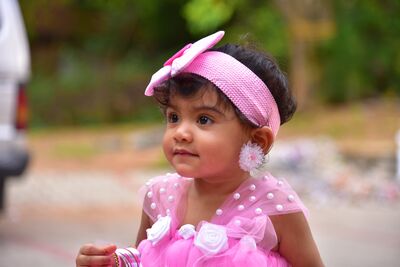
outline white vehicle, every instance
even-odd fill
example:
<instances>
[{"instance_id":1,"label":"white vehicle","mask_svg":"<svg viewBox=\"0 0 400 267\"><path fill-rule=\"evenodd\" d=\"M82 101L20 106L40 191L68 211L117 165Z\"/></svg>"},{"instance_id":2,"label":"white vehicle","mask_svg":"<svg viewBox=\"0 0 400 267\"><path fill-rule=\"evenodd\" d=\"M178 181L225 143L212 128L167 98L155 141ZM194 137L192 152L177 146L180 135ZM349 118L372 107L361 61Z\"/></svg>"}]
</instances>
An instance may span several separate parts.
<instances>
[{"instance_id":1,"label":"white vehicle","mask_svg":"<svg viewBox=\"0 0 400 267\"><path fill-rule=\"evenodd\" d=\"M26 145L25 136L25 132L27 124L27 103L25 87L30 75L30 56L28 43L24 24L20 9L17 0L0 0L0 210L4 209L5 189L5 180L9 177L14 177L21 176L27 167L29 160L29 153Z\"/></svg>"}]
</instances>

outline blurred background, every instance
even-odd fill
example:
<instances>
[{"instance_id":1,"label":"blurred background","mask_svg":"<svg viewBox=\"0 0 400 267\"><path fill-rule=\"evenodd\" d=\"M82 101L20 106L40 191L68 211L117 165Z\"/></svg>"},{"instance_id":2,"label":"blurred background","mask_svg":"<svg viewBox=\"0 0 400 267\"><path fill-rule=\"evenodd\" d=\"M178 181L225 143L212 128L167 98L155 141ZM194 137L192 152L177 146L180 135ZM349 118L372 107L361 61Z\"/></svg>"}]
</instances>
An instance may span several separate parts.
<instances>
[{"instance_id":1,"label":"blurred background","mask_svg":"<svg viewBox=\"0 0 400 267\"><path fill-rule=\"evenodd\" d=\"M170 170L160 148L163 120L152 99L144 97L143 92L153 73L173 54L186 44L221 29L227 32L221 44L230 42L253 45L274 55L281 67L288 75L292 89L298 101L298 111L290 122L282 127L270 160L271 172L290 181L311 211L310 224L326 266L398 266L400 246L400 32L400 2L396 0L337 1L309 0L231 0L104 1L100 0L20 0L19 4L24 21L30 48L31 74L25 88L29 129L23 129L26 147L31 159L23 176L5 178L4 208L0 216L0 266L22 266L28 263L35 266L74 266L75 255L82 244L89 242L103 243L112 242L124 247L134 243L139 220L140 209L136 191L151 176Z\"/></svg>"}]
</instances>

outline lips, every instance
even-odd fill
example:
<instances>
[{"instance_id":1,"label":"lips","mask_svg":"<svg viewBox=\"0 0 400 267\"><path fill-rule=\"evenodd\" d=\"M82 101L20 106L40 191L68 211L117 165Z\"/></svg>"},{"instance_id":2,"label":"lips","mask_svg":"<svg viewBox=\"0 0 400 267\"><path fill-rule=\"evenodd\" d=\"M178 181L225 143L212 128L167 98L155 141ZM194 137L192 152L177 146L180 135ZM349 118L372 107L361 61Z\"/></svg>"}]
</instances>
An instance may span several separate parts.
<instances>
[{"instance_id":1,"label":"lips","mask_svg":"<svg viewBox=\"0 0 400 267\"><path fill-rule=\"evenodd\" d=\"M192 153L189 151L185 149L174 149L173 151L173 155L176 156L176 155L181 156L199 156L196 154Z\"/></svg>"}]
</instances>

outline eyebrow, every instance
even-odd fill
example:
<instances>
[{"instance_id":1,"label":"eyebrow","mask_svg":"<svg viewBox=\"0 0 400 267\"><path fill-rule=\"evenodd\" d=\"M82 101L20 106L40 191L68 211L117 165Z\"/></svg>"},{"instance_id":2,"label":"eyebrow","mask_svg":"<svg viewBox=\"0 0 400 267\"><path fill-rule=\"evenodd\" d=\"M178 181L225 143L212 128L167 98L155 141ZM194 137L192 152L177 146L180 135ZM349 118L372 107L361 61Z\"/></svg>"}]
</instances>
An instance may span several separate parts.
<instances>
[{"instance_id":1,"label":"eyebrow","mask_svg":"<svg viewBox=\"0 0 400 267\"><path fill-rule=\"evenodd\" d=\"M219 114L223 116L225 116L225 113L221 111L221 110L214 106L197 106L196 108L196 106L192 108L196 111L204 111L202 110L212 111Z\"/></svg>"}]
</instances>

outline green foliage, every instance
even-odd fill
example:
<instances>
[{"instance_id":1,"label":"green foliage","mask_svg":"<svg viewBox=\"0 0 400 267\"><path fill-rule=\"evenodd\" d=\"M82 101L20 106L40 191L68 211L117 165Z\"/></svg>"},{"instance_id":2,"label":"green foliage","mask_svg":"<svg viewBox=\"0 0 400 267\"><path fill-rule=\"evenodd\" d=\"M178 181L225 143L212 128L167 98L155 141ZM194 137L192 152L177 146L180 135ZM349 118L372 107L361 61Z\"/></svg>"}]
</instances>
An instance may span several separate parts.
<instances>
[{"instance_id":1,"label":"green foliage","mask_svg":"<svg viewBox=\"0 0 400 267\"><path fill-rule=\"evenodd\" d=\"M385 94L400 94L400 63L400 16L400 2L395 1L368 0L370 1L337 1L335 7L337 33L334 38L323 43L318 50L319 61L322 66L321 97L331 102L340 102Z\"/></svg>"},{"instance_id":2,"label":"green foliage","mask_svg":"<svg viewBox=\"0 0 400 267\"><path fill-rule=\"evenodd\" d=\"M201 37L197 34L205 35L224 26L227 30L226 41L239 41L236 37L244 33L253 32L255 37L252 42L267 43L272 53L285 56L286 36L281 28L282 24L280 17L270 4L265 8L260 1L252 1L252 6L241 0L229 1L192 1L176 0L154 1L140 0L134 1L118 0L114 1L92 0L75 1L71 0L40 0L36 1L20 0L31 43L33 60L33 76L28 91L30 99L33 125L38 125L104 123L134 120L138 121L159 120L158 111L143 94L143 90L151 75L166 59L184 44ZM193 31L196 36L190 36L189 30Z\"/></svg>"},{"instance_id":3,"label":"green foliage","mask_svg":"<svg viewBox=\"0 0 400 267\"><path fill-rule=\"evenodd\" d=\"M276 57L285 70L287 67L289 48L289 36L287 28L287 23L283 17L278 11L273 2L269 1L247 1L240 4L237 8L236 13L227 29L228 35L226 39L231 42L238 42L237 36L241 36L241 42L246 45L254 45L258 48L266 51Z\"/></svg>"},{"instance_id":4,"label":"green foliage","mask_svg":"<svg viewBox=\"0 0 400 267\"><path fill-rule=\"evenodd\" d=\"M33 1L21 0L21 5L31 44L33 76L28 88L33 126L68 124L106 123L122 121L134 121L159 120L158 110L148 103L152 100L143 96L143 91L152 71L161 64L166 49L177 44L182 45L186 32L175 30L185 23L179 14L183 1L172 0L159 2L139 0L134 2L122 0L113 1L91 0L59 0L49 1L43 0ZM146 106L152 106L155 112L148 112ZM165 28L159 27L168 22Z\"/></svg>"},{"instance_id":5,"label":"green foliage","mask_svg":"<svg viewBox=\"0 0 400 267\"><path fill-rule=\"evenodd\" d=\"M223 41L238 42L248 45L254 45L261 49L266 50L283 61L287 61L288 51L288 35L286 22L272 1L258 1L254 0L248 1L236 0L232 1L200 0L190 0L183 8L183 13L189 29L193 34L200 35L204 35L222 28L226 29L227 35Z\"/></svg>"},{"instance_id":6,"label":"green foliage","mask_svg":"<svg viewBox=\"0 0 400 267\"><path fill-rule=\"evenodd\" d=\"M137 121L160 120L159 114L151 100L143 96L143 91L152 73L157 70L166 59L185 44L220 29L225 30L226 35L222 42L249 43L267 51L276 57L284 71L288 71L290 35L286 21L273 0L172 0L158 1L138 0L134 1L122 0L105 1L101 0L20 0L30 41L32 53L33 76L28 91L34 125L109 123L117 121ZM332 1L337 34L332 38L318 45L314 60L320 79L316 86L322 99L332 102L338 102L378 95L400 95L400 16L400 2L387 0L347 1Z\"/></svg>"},{"instance_id":7,"label":"green foliage","mask_svg":"<svg viewBox=\"0 0 400 267\"><path fill-rule=\"evenodd\" d=\"M153 120L158 118L149 114L141 115L140 111L143 106L149 105L150 99L143 97L143 89L148 79L148 66L139 55L129 55L119 62L108 65L101 61L97 61L78 53L69 51L63 53L62 63L57 72L51 75L43 72L34 74L30 83L28 91L32 113L32 122L34 126L69 124L69 125L134 121ZM155 108L154 114L159 113Z\"/></svg>"},{"instance_id":8,"label":"green foliage","mask_svg":"<svg viewBox=\"0 0 400 267\"><path fill-rule=\"evenodd\" d=\"M184 16L188 23L189 30L195 34L202 34L217 30L220 26L227 22L232 16L234 12L236 5L238 1L208 0L191 0L184 6L183 11Z\"/></svg>"}]
</instances>

